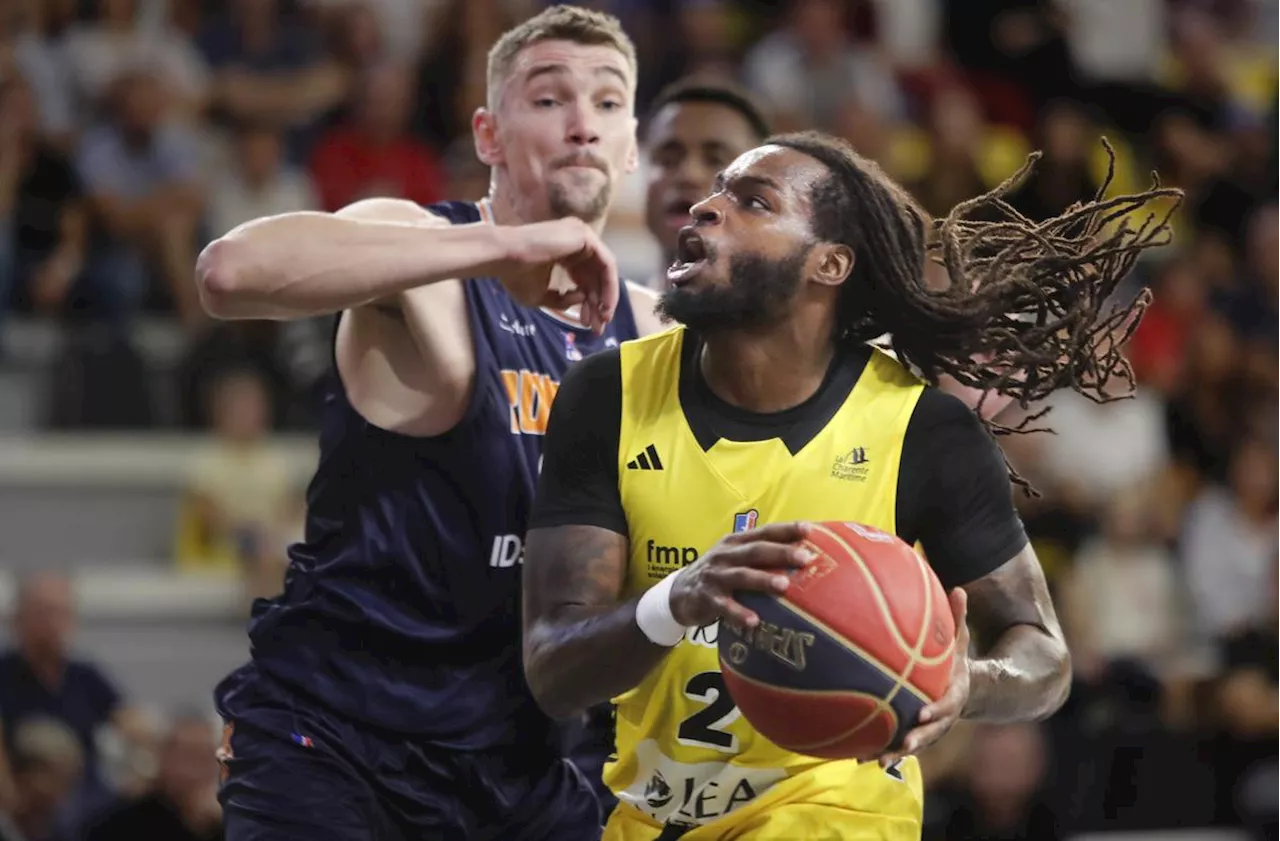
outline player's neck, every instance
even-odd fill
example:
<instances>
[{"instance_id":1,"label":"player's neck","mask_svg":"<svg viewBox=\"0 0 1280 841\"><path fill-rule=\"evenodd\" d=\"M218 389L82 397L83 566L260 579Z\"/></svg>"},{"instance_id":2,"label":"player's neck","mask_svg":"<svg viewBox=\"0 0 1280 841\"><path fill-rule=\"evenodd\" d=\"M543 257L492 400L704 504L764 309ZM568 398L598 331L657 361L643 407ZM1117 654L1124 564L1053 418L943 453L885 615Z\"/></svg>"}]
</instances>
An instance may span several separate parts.
<instances>
[{"instance_id":1,"label":"player's neck","mask_svg":"<svg viewBox=\"0 0 1280 841\"><path fill-rule=\"evenodd\" d=\"M729 404L751 412L768 413L783 411L805 402L819 390L829 369L835 349L829 338L829 331L812 331L794 322L765 332L728 331L705 336L699 362L702 375L707 385L715 395Z\"/></svg>"},{"instance_id":2,"label":"player's neck","mask_svg":"<svg viewBox=\"0 0 1280 841\"><path fill-rule=\"evenodd\" d=\"M513 226L532 223L541 220L529 219L518 210L517 204L509 199L510 192L499 188L499 181L495 180L491 185L489 195L478 202L482 219L489 224ZM579 305L575 305L565 310L542 308L546 311L575 325L582 325L582 319ZM559 267L554 267L553 283L562 284L567 278L566 272ZM603 228L603 219L593 226L598 232Z\"/></svg>"}]
</instances>

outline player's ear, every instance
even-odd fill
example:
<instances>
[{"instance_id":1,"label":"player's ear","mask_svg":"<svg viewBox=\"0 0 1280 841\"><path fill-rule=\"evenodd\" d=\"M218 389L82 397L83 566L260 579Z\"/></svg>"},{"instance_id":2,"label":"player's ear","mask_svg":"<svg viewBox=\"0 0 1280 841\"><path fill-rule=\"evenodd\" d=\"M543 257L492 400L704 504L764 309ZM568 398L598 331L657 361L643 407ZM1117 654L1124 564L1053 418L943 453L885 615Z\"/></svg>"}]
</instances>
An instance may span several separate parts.
<instances>
[{"instance_id":1,"label":"player's ear","mask_svg":"<svg viewBox=\"0 0 1280 841\"><path fill-rule=\"evenodd\" d=\"M504 163L504 158L501 146L498 140L498 133L494 114L482 105L473 113L472 124L473 135L477 156L481 162L491 167Z\"/></svg>"},{"instance_id":2,"label":"player's ear","mask_svg":"<svg viewBox=\"0 0 1280 841\"><path fill-rule=\"evenodd\" d=\"M632 140L626 161L625 171L628 175L638 170L639 165L638 120L632 117Z\"/></svg>"},{"instance_id":3,"label":"player's ear","mask_svg":"<svg viewBox=\"0 0 1280 841\"><path fill-rule=\"evenodd\" d=\"M822 243L816 250L817 261L813 274L814 280L819 283L830 286L840 286L851 274L856 260L852 249L845 245L834 243Z\"/></svg>"}]
</instances>

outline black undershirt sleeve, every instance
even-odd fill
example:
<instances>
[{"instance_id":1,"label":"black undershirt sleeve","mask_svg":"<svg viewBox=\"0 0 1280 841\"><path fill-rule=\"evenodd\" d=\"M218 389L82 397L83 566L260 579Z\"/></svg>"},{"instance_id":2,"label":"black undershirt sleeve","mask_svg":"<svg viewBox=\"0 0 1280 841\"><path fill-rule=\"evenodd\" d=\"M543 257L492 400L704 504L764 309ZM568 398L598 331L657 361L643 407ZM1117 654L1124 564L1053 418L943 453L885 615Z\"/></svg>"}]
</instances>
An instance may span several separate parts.
<instances>
[{"instance_id":1,"label":"black undershirt sleeve","mask_svg":"<svg viewBox=\"0 0 1280 841\"><path fill-rule=\"evenodd\" d=\"M628 529L618 487L618 451L621 421L622 383L620 355L615 349L595 354L572 366L562 382L554 401L545 438L539 485L529 522L529 529L573 525L590 525L627 535Z\"/></svg>"},{"instance_id":2,"label":"black undershirt sleeve","mask_svg":"<svg viewBox=\"0 0 1280 841\"><path fill-rule=\"evenodd\" d=\"M1014 506L1011 485L1001 450L973 412L954 396L929 387L920 398L907 428L899 473L896 504L898 536L911 543L919 542L942 584L949 590L981 578L1018 554L1027 544L1026 532Z\"/></svg>"}]
</instances>

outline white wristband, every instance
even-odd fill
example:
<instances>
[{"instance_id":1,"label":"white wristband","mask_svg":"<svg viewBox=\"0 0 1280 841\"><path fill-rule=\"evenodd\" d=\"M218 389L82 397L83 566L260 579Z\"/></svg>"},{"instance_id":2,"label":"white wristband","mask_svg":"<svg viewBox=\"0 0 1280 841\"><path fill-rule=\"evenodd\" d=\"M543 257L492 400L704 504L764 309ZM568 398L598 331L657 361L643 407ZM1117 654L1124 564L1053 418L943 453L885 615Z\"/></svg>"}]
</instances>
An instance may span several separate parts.
<instances>
[{"instance_id":1,"label":"white wristband","mask_svg":"<svg viewBox=\"0 0 1280 841\"><path fill-rule=\"evenodd\" d=\"M670 594L677 572L668 575L641 596L636 608L636 622L644 634L655 644L666 647L672 647L678 644L688 630L676 621L672 613L670 603Z\"/></svg>"}]
</instances>

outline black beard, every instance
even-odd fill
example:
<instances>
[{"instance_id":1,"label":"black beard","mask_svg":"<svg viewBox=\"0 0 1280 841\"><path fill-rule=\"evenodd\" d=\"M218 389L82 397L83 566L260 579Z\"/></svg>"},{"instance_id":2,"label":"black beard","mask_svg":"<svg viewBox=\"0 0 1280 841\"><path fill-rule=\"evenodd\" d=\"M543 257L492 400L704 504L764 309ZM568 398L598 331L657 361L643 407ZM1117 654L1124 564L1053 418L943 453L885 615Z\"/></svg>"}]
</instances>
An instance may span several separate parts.
<instances>
[{"instance_id":1,"label":"black beard","mask_svg":"<svg viewBox=\"0 0 1280 841\"><path fill-rule=\"evenodd\" d=\"M758 254L739 254L730 259L730 284L723 286L669 288L660 298L656 311L664 319L676 321L697 332L704 333L721 330L752 329L767 326L777 322L785 315L786 304L794 297L800 285L803 267L811 246L803 245L790 255L774 262Z\"/></svg>"}]
</instances>

